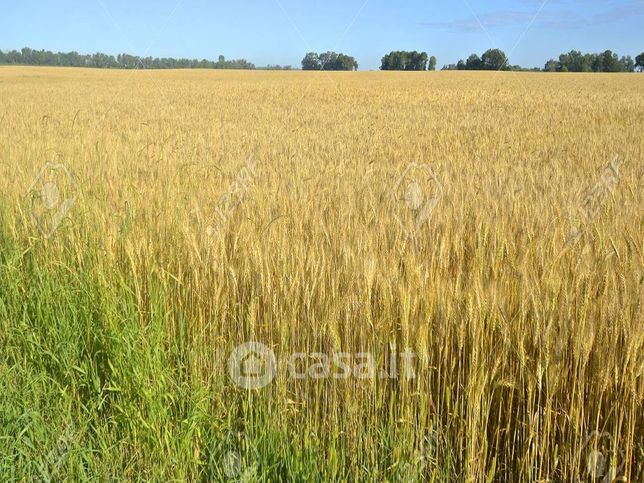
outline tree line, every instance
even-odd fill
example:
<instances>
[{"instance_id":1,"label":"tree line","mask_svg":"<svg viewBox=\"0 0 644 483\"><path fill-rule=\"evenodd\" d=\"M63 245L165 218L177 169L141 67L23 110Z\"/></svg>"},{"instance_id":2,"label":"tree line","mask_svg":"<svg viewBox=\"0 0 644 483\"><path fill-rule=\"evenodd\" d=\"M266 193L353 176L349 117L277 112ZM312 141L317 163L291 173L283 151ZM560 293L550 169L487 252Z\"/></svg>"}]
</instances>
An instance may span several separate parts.
<instances>
[{"instance_id":1,"label":"tree line","mask_svg":"<svg viewBox=\"0 0 644 483\"><path fill-rule=\"evenodd\" d=\"M26 47L19 51L13 50L6 52L0 51L0 64L19 65L33 65L71 67L116 68L127 69L174 69L189 68L194 69L198 68L209 69L255 69L254 65L245 59L227 60L221 54L217 61L180 58L180 59L171 58L141 57L124 53L115 56L102 53L88 54L80 54L76 51L68 52L53 52L45 50L36 50Z\"/></svg>"},{"instance_id":2,"label":"tree line","mask_svg":"<svg viewBox=\"0 0 644 483\"><path fill-rule=\"evenodd\" d=\"M306 54L301 63L302 65L302 70L327 71L352 71L358 69L358 64L354 57L346 55L342 53L337 53L330 51L325 53L319 54L315 52L310 52Z\"/></svg>"},{"instance_id":3,"label":"tree line","mask_svg":"<svg viewBox=\"0 0 644 483\"><path fill-rule=\"evenodd\" d=\"M620 57L609 49L601 53L585 53L575 50L571 50L570 52L560 55L558 60L551 59L545 64L544 71L551 72L632 72L636 70L644 71L644 52L639 55L633 60L630 55Z\"/></svg>"},{"instance_id":4,"label":"tree line","mask_svg":"<svg viewBox=\"0 0 644 483\"><path fill-rule=\"evenodd\" d=\"M476 53L472 54L465 60L461 60L455 65L444 66L442 70L487 70L504 71L508 70L521 71L567 72L627 72L644 71L644 52L633 59L630 55L620 57L610 50L595 54L590 52L585 54L575 50L560 55L558 60L551 59L546 63L544 68L525 69L517 65L511 66L505 53L499 49L489 49L479 57Z\"/></svg>"},{"instance_id":5,"label":"tree line","mask_svg":"<svg viewBox=\"0 0 644 483\"><path fill-rule=\"evenodd\" d=\"M566 54L560 54L559 61L549 60L546 64L543 71L548 72L625 72L644 71L644 53L637 56L634 61L629 55L621 57L609 50L598 54L584 54L574 50ZM461 60L455 65L444 66L442 70L536 71L542 71L538 68L527 69L517 65L510 65L507 55L501 49L495 48L486 50L480 57L475 53L471 54L466 60ZM428 52L408 51L393 51L382 57L380 70L416 71L435 70L437 61L435 56L429 57ZM358 65L354 58L346 55L329 52L325 54L308 53L302 61L302 70L357 70Z\"/></svg>"},{"instance_id":6,"label":"tree line","mask_svg":"<svg viewBox=\"0 0 644 483\"><path fill-rule=\"evenodd\" d=\"M407 51L393 51L384 56L381 61L381 70L423 71L428 70L432 71L436 69L437 58L434 56L429 57L427 52Z\"/></svg>"},{"instance_id":7,"label":"tree line","mask_svg":"<svg viewBox=\"0 0 644 483\"><path fill-rule=\"evenodd\" d=\"M508 58L502 50L498 49L488 49L480 57L475 53L471 54L466 60L459 60L456 66L457 70L488 70L503 71L511 69Z\"/></svg>"},{"instance_id":8,"label":"tree line","mask_svg":"<svg viewBox=\"0 0 644 483\"><path fill-rule=\"evenodd\" d=\"M428 70L435 70L436 64L436 57L432 56L431 59L426 52L421 52L393 51L382 58L381 70L406 70L411 71ZM320 54L313 52L307 53L301 62L303 70L328 71L350 71L358 69L358 64L354 57L341 53L337 53L331 51Z\"/></svg>"},{"instance_id":9,"label":"tree line","mask_svg":"<svg viewBox=\"0 0 644 483\"><path fill-rule=\"evenodd\" d=\"M75 51L64 53L33 49L26 47L20 50L0 51L0 64L106 68L137 69L256 69L255 65L244 59L228 60L222 55L215 61L203 59L140 57L124 53L115 56L102 53L88 54L80 54ZM464 60L443 67L443 70L470 70L513 71L526 70L552 72L625 72L644 71L644 52L633 58L629 55L620 57L610 50L599 53L585 53L575 50L560 55L558 60L550 59L543 68L525 69L517 65L510 65L507 55L501 49L488 49L480 56L474 53ZM409 51L392 51L381 59L380 70L418 71L435 70L437 61L435 56L429 56L427 52ZM301 63L303 70L352 71L358 69L358 63L353 56L330 51L320 54L313 52L307 53ZM291 66L270 65L262 69L275 70L291 70Z\"/></svg>"}]
</instances>

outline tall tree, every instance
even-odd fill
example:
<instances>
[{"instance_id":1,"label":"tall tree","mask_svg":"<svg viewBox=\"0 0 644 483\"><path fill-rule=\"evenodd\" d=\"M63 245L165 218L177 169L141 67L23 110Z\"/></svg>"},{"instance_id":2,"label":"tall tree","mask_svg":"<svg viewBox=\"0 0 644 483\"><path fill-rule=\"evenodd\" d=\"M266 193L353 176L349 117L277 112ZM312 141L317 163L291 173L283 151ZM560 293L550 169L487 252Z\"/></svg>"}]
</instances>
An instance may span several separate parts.
<instances>
[{"instance_id":1,"label":"tall tree","mask_svg":"<svg viewBox=\"0 0 644 483\"><path fill-rule=\"evenodd\" d=\"M393 70L422 71L427 70L427 66L429 58L427 52L409 51L393 51L383 57L381 63L380 70Z\"/></svg>"},{"instance_id":2,"label":"tall tree","mask_svg":"<svg viewBox=\"0 0 644 483\"><path fill-rule=\"evenodd\" d=\"M404 70L406 65L408 62L408 57L407 52L397 51L392 53L392 57L391 61L390 70Z\"/></svg>"},{"instance_id":3,"label":"tall tree","mask_svg":"<svg viewBox=\"0 0 644 483\"><path fill-rule=\"evenodd\" d=\"M356 60L352 57L341 53L337 55L335 67L337 68L334 70L341 70L350 71L358 69L358 64Z\"/></svg>"},{"instance_id":4,"label":"tall tree","mask_svg":"<svg viewBox=\"0 0 644 483\"><path fill-rule=\"evenodd\" d=\"M478 55L473 53L468 58L465 63L465 69L468 70L481 70L482 68L482 62Z\"/></svg>"},{"instance_id":5,"label":"tall tree","mask_svg":"<svg viewBox=\"0 0 644 483\"><path fill-rule=\"evenodd\" d=\"M609 50L597 54L593 53L583 53L572 49L570 52L560 55L558 62L553 60L549 61L544 67L544 71L573 72L631 72L635 70L637 66L637 57L634 62L630 55L620 57L615 53Z\"/></svg>"},{"instance_id":6,"label":"tall tree","mask_svg":"<svg viewBox=\"0 0 644 483\"><path fill-rule=\"evenodd\" d=\"M407 52L399 51L393 51L384 56L382 60L381 66L381 70L406 70L407 65L409 62L409 56Z\"/></svg>"},{"instance_id":7,"label":"tall tree","mask_svg":"<svg viewBox=\"0 0 644 483\"><path fill-rule=\"evenodd\" d=\"M428 70L432 71L436 71L437 59L435 56L431 56L429 60L428 69Z\"/></svg>"},{"instance_id":8,"label":"tall tree","mask_svg":"<svg viewBox=\"0 0 644 483\"><path fill-rule=\"evenodd\" d=\"M559 64L556 60L552 59L551 59L545 64L544 71L547 72L557 72L559 68Z\"/></svg>"},{"instance_id":9,"label":"tall tree","mask_svg":"<svg viewBox=\"0 0 644 483\"><path fill-rule=\"evenodd\" d=\"M620 60L621 68L622 72L633 72L635 69L635 63L632 58L632 57L628 55L626 56L622 56Z\"/></svg>"},{"instance_id":10,"label":"tall tree","mask_svg":"<svg viewBox=\"0 0 644 483\"><path fill-rule=\"evenodd\" d=\"M330 70L328 71L336 70L335 68L337 64L337 59L338 55L334 52L329 51L319 55L319 59L322 70Z\"/></svg>"},{"instance_id":11,"label":"tall tree","mask_svg":"<svg viewBox=\"0 0 644 483\"><path fill-rule=\"evenodd\" d=\"M590 72L592 69L592 59L588 54L584 55L580 51L572 50L566 54L561 54L559 58L560 70L565 66L569 72Z\"/></svg>"},{"instance_id":12,"label":"tall tree","mask_svg":"<svg viewBox=\"0 0 644 483\"><path fill-rule=\"evenodd\" d=\"M490 49L483 53L481 58L481 62L484 70L509 70L508 59L506 55L502 50L498 49Z\"/></svg>"},{"instance_id":13,"label":"tall tree","mask_svg":"<svg viewBox=\"0 0 644 483\"><path fill-rule=\"evenodd\" d=\"M302 70L321 70L321 66L319 57L317 53L311 52L307 53L302 61Z\"/></svg>"},{"instance_id":14,"label":"tall tree","mask_svg":"<svg viewBox=\"0 0 644 483\"><path fill-rule=\"evenodd\" d=\"M644 71L644 52L640 53L642 54L637 55L635 59L636 65L636 66L640 71Z\"/></svg>"},{"instance_id":15,"label":"tall tree","mask_svg":"<svg viewBox=\"0 0 644 483\"><path fill-rule=\"evenodd\" d=\"M470 55L466 61L459 61L456 67L460 70L510 70L510 66L506 55L501 49L489 49L480 57L474 53Z\"/></svg>"},{"instance_id":16,"label":"tall tree","mask_svg":"<svg viewBox=\"0 0 644 483\"><path fill-rule=\"evenodd\" d=\"M302 70L316 70L339 71L349 71L358 69L358 62L352 57L345 54L330 51L318 55L317 53L313 52L307 53L302 62Z\"/></svg>"},{"instance_id":17,"label":"tall tree","mask_svg":"<svg viewBox=\"0 0 644 483\"><path fill-rule=\"evenodd\" d=\"M595 60L595 64L593 68L594 72L620 72L622 69L618 56L610 50L605 50L602 54L598 54Z\"/></svg>"}]
</instances>

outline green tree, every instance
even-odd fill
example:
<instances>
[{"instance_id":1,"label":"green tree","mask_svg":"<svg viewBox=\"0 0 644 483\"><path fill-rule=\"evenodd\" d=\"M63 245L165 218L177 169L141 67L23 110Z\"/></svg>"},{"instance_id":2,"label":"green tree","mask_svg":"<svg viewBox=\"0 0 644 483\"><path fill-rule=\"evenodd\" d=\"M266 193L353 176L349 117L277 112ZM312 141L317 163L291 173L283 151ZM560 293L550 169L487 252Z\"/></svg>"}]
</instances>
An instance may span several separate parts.
<instances>
[{"instance_id":1,"label":"green tree","mask_svg":"<svg viewBox=\"0 0 644 483\"><path fill-rule=\"evenodd\" d=\"M117 61L119 65L123 68L128 69L133 69L137 68L138 64L138 58L134 56L124 53L117 56Z\"/></svg>"},{"instance_id":2,"label":"green tree","mask_svg":"<svg viewBox=\"0 0 644 483\"><path fill-rule=\"evenodd\" d=\"M628 56L624 56L620 59L621 69L624 72L633 72L635 69L635 63L632 58L631 56L627 55Z\"/></svg>"},{"instance_id":3,"label":"green tree","mask_svg":"<svg viewBox=\"0 0 644 483\"><path fill-rule=\"evenodd\" d=\"M580 51L572 50L566 54L561 54L559 58L560 66L560 70L565 66L569 72L588 72L592 70L591 62L591 58L588 54L584 55Z\"/></svg>"},{"instance_id":4,"label":"green tree","mask_svg":"<svg viewBox=\"0 0 644 483\"><path fill-rule=\"evenodd\" d=\"M559 69L560 65L556 60L552 59L551 59L545 64L544 68L544 72L557 72Z\"/></svg>"},{"instance_id":5,"label":"green tree","mask_svg":"<svg viewBox=\"0 0 644 483\"><path fill-rule=\"evenodd\" d=\"M481 60L482 66L484 70L509 70L508 59L506 55L502 50L498 49L490 49L482 54Z\"/></svg>"},{"instance_id":6,"label":"green tree","mask_svg":"<svg viewBox=\"0 0 644 483\"><path fill-rule=\"evenodd\" d=\"M317 53L313 52L307 53L302 62L302 70L316 70L339 71L349 71L358 69L358 64L354 57L344 54L330 51L318 55Z\"/></svg>"},{"instance_id":7,"label":"green tree","mask_svg":"<svg viewBox=\"0 0 644 483\"><path fill-rule=\"evenodd\" d=\"M390 66L390 70L404 70L407 63L408 63L407 52L397 51L392 53L392 56Z\"/></svg>"},{"instance_id":8,"label":"green tree","mask_svg":"<svg viewBox=\"0 0 644 483\"><path fill-rule=\"evenodd\" d=\"M573 50L565 54L560 54L557 66L557 71L564 72L615 72L634 71L636 64L630 56L625 56L620 59L618 55L609 50L604 51L603 53L595 54L588 53L584 54L579 51ZM551 69L552 65L547 65L545 70Z\"/></svg>"},{"instance_id":9,"label":"green tree","mask_svg":"<svg viewBox=\"0 0 644 483\"><path fill-rule=\"evenodd\" d=\"M410 52L407 52L407 62L405 65L405 70L411 71L415 71L426 70L427 66L428 56L426 52L421 52L414 51Z\"/></svg>"},{"instance_id":10,"label":"green tree","mask_svg":"<svg viewBox=\"0 0 644 483\"><path fill-rule=\"evenodd\" d=\"M391 67L391 54L387 54L382 57L380 70L391 70L390 65Z\"/></svg>"},{"instance_id":11,"label":"green tree","mask_svg":"<svg viewBox=\"0 0 644 483\"><path fill-rule=\"evenodd\" d=\"M393 51L383 57L381 63L380 70L397 70L416 71L427 70L427 65L429 60L427 52L409 51Z\"/></svg>"},{"instance_id":12,"label":"green tree","mask_svg":"<svg viewBox=\"0 0 644 483\"><path fill-rule=\"evenodd\" d=\"M114 57L106 54L100 53L94 53L91 57L89 66L97 68L112 68L118 65Z\"/></svg>"},{"instance_id":13,"label":"green tree","mask_svg":"<svg viewBox=\"0 0 644 483\"><path fill-rule=\"evenodd\" d=\"M302 70L321 70L321 66L319 57L317 53L311 52L306 54L306 55L302 61Z\"/></svg>"},{"instance_id":14,"label":"green tree","mask_svg":"<svg viewBox=\"0 0 644 483\"><path fill-rule=\"evenodd\" d=\"M323 53L319 55L319 59L322 70L326 70L331 71L336 70L338 55L334 52L328 51L330 52Z\"/></svg>"},{"instance_id":15,"label":"green tree","mask_svg":"<svg viewBox=\"0 0 644 483\"><path fill-rule=\"evenodd\" d=\"M478 55L473 53L468 58L465 63L465 69L468 70L481 70L482 68L482 62Z\"/></svg>"},{"instance_id":16,"label":"green tree","mask_svg":"<svg viewBox=\"0 0 644 483\"><path fill-rule=\"evenodd\" d=\"M436 71L437 59L435 56L431 56L429 59L428 70L432 71Z\"/></svg>"},{"instance_id":17,"label":"green tree","mask_svg":"<svg viewBox=\"0 0 644 483\"><path fill-rule=\"evenodd\" d=\"M593 71L598 72L620 72L622 69L618 56L610 50L607 50L602 53L597 55L593 67Z\"/></svg>"},{"instance_id":18,"label":"green tree","mask_svg":"<svg viewBox=\"0 0 644 483\"><path fill-rule=\"evenodd\" d=\"M644 71L644 52L643 52L635 57L635 64L639 71Z\"/></svg>"},{"instance_id":19,"label":"green tree","mask_svg":"<svg viewBox=\"0 0 644 483\"><path fill-rule=\"evenodd\" d=\"M358 64L356 60L352 57L341 53L337 55L335 66L333 66L337 68L334 70L339 70L350 71L358 69Z\"/></svg>"},{"instance_id":20,"label":"green tree","mask_svg":"<svg viewBox=\"0 0 644 483\"><path fill-rule=\"evenodd\" d=\"M402 51L393 51L383 57L381 65L381 70L406 70L409 63L409 53Z\"/></svg>"}]
</instances>

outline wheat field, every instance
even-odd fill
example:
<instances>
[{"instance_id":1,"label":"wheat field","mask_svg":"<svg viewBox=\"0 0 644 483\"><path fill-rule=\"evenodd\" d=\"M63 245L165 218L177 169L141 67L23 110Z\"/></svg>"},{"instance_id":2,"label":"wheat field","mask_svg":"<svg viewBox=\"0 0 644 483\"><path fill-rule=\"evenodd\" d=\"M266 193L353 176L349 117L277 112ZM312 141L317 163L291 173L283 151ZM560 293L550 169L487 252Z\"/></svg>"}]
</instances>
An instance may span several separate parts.
<instances>
[{"instance_id":1,"label":"wheat field","mask_svg":"<svg viewBox=\"0 0 644 483\"><path fill-rule=\"evenodd\" d=\"M2 67L0 79L0 481L121 480L282 481L641 481L644 476L643 173L644 75L558 74L496 72L381 73L182 71L124 71ZM230 366L236 346L257 342L275 356L270 379L254 389L239 385ZM319 365L344 353L349 370L342 364ZM376 372L358 364L368 354Z\"/></svg>"}]
</instances>

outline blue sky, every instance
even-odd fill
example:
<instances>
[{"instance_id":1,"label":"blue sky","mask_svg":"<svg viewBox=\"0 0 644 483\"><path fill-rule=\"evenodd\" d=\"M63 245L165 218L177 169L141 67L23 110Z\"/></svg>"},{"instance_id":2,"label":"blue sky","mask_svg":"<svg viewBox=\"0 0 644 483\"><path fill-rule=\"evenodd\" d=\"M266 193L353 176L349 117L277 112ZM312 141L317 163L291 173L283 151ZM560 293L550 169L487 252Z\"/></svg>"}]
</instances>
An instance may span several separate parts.
<instances>
[{"instance_id":1,"label":"blue sky","mask_svg":"<svg viewBox=\"0 0 644 483\"><path fill-rule=\"evenodd\" d=\"M102 52L114 54L125 52L142 55L216 59L220 53L229 58L245 58L258 65L287 63L297 67L305 52L334 50L356 56L361 69L378 69L383 54L391 50L424 50L437 57L439 67L491 47L500 47L509 55L511 63L527 66L543 66L546 60L573 49L596 52L607 49L634 56L644 51L644 0L387 0L58 0L54 1L10 0L10 5L3 5L0 21L0 50L18 49L24 46L57 51Z\"/></svg>"}]
</instances>

